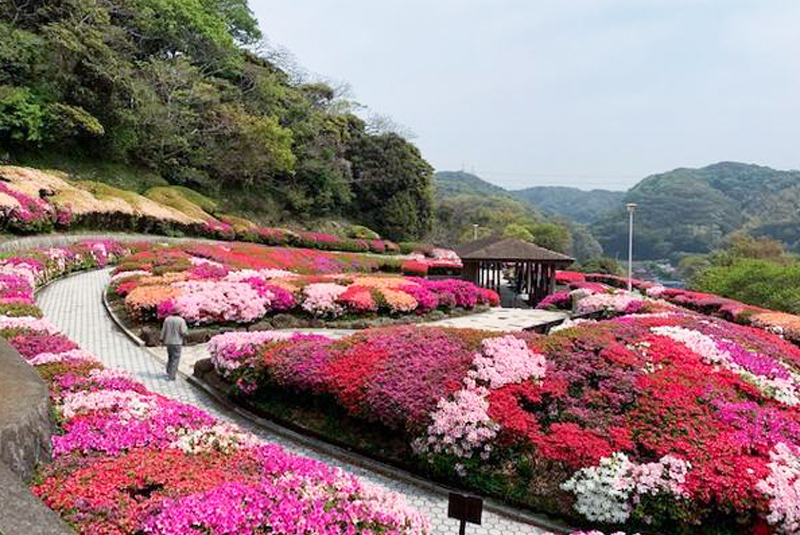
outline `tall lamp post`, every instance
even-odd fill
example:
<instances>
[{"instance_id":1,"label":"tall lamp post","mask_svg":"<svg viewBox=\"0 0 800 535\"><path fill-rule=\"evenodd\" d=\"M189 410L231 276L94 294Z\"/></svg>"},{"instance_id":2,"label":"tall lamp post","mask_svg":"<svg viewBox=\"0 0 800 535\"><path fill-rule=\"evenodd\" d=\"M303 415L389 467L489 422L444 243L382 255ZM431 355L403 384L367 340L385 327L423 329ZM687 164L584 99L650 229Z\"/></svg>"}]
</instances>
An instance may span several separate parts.
<instances>
[{"instance_id":1,"label":"tall lamp post","mask_svg":"<svg viewBox=\"0 0 800 535\"><path fill-rule=\"evenodd\" d=\"M632 269L633 247L633 227L634 213L637 207L637 203L629 202L626 206L629 216L629 229L628 252L628 291L632 291Z\"/></svg>"}]
</instances>

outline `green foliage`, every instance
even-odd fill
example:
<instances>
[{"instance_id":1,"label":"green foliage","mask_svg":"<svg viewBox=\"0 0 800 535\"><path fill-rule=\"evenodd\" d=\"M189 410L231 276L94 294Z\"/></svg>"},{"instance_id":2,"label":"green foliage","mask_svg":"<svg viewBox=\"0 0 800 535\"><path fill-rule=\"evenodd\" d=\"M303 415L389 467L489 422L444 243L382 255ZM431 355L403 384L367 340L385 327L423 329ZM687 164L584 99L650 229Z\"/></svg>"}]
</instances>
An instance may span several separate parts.
<instances>
[{"instance_id":1,"label":"green foliage","mask_svg":"<svg viewBox=\"0 0 800 535\"><path fill-rule=\"evenodd\" d=\"M11 148L26 144L37 145L42 142L44 136L45 110L37 98L25 87L0 86L0 146L4 145Z\"/></svg>"},{"instance_id":2,"label":"green foliage","mask_svg":"<svg viewBox=\"0 0 800 535\"><path fill-rule=\"evenodd\" d=\"M344 233L344 237L358 239L370 239L368 240L380 239L380 235L377 233L366 227L358 225L351 225L346 228Z\"/></svg>"},{"instance_id":3,"label":"green foliage","mask_svg":"<svg viewBox=\"0 0 800 535\"><path fill-rule=\"evenodd\" d=\"M535 239L533 235L530 230L523 225L516 223L510 223L504 228L503 232L503 236L508 237L519 239L533 243L535 243Z\"/></svg>"},{"instance_id":4,"label":"green foliage","mask_svg":"<svg viewBox=\"0 0 800 535\"><path fill-rule=\"evenodd\" d=\"M49 122L50 131L48 138L53 141L64 138L75 138L79 137L83 134L96 137L105 135L105 129L98 119L90 114L80 107L59 103L55 103L48 106Z\"/></svg>"},{"instance_id":5,"label":"green foliage","mask_svg":"<svg viewBox=\"0 0 800 535\"><path fill-rule=\"evenodd\" d=\"M576 222L586 224L591 223L608 212L623 206L624 192L601 190L584 191L577 188L556 186L540 186L510 192L514 198L525 203L542 212L565 218Z\"/></svg>"},{"instance_id":6,"label":"green foliage","mask_svg":"<svg viewBox=\"0 0 800 535\"><path fill-rule=\"evenodd\" d=\"M677 273L680 278L687 281L691 281L695 279L701 271L711 266L708 255L687 255L679 260Z\"/></svg>"},{"instance_id":7,"label":"green foliage","mask_svg":"<svg viewBox=\"0 0 800 535\"><path fill-rule=\"evenodd\" d=\"M181 186L172 186L170 189L180 194L181 197L198 206L203 210L211 214L215 213L217 209L217 202L189 188ZM150 191L158 191L158 188L154 188Z\"/></svg>"},{"instance_id":8,"label":"green foliage","mask_svg":"<svg viewBox=\"0 0 800 535\"><path fill-rule=\"evenodd\" d=\"M702 254L724 245L726 237L733 232L747 230L750 234L778 239L794 250L800 250L800 234L797 230L800 217L800 171L778 171L765 167L737 163L725 162L698 169L679 169L646 178L628 192L624 201L638 202L639 206L636 214L635 235L636 257L642 259L667 258L675 259L685 254ZM627 214L621 203L616 212L598 220L592 230L609 254L624 254L627 248Z\"/></svg>"},{"instance_id":9,"label":"green foliage","mask_svg":"<svg viewBox=\"0 0 800 535\"><path fill-rule=\"evenodd\" d=\"M437 193L437 200L435 206L435 216L436 220L431 235L432 242L448 245L453 245L474 239L474 224L479 226L478 238L497 233L501 233L509 225L514 223L518 224L535 223L537 216L521 203L501 196L485 196L466 194L460 194L453 197L443 197Z\"/></svg>"},{"instance_id":10,"label":"green foliage","mask_svg":"<svg viewBox=\"0 0 800 535\"><path fill-rule=\"evenodd\" d=\"M435 176L435 226L427 239L432 242L452 246L471 240L475 237L474 225L478 224L477 235L481 238L494 234L503 234L534 242L538 245L575 256L579 259L602 255L602 248L585 227L552 216L546 217L530 205L516 199L515 194L485 181L474 175L463 172L438 172Z\"/></svg>"},{"instance_id":11,"label":"green foliage","mask_svg":"<svg viewBox=\"0 0 800 535\"><path fill-rule=\"evenodd\" d=\"M516 238L531 242L546 248L556 251L565 253L570 251L571 247L571 236L569 230L565 227L554 223L542 222L536 222L527 224L511 223L506 226L503 231L504 236Z\"/></svg>"},{"instance_id":12,"label":"green foliage","mask_svg":"<svg viewBox=\"0 0 800 535\"><path fill-rule=\"evenodd\" d=\"M786 255L782 243L763 237L757 238L737 231L726 239L726 249L716 250L707 255L686 257L680 261L680 272L689 279L692 287L697 290L721 295L766 308L800 314L800 262L797 257Z\"/></svg>"},{"instance_id":13,"label":"green foliage","mask_svg":"<svg viewBox=\"0 0 800 535\"><path fill-rule=\"evenodd\" d=\"M413 145L397 135L375 135L338 100L334 89L323 83L291 84L289 74L245 47L262 38L246 0L37 0L0 2L0 154L8 153L18 162L40 159L59 161L97 162L97 167L123 164L150 172L157 180L136 184L139 192L161 179L173 185L186 186L220 198L224 209L237 209L259 219L312 219L324 216L346 216L397 237L419 238L431 225L431 169ZM83 177L120 184L116 176Z\"/></svg>"},{"instance_id":14,"label":"green foliage","mask_svg":"<svg viewBox=\"0 0 800 535\"><path fill-rule=\"evenodd\" d=\"M510 199L513 197L502 188L486 181L475 175L461 171L454 172L450 171L440 171L435 174L435 182L438 196L445 198L466 194L469 195L481 195L502 196Z\"/></svg>"},{"instance_id":15,"label":"green foliage","mask_svg":"<svg viewBox=\"0 0 800 535\"><path fill-rule=\"evenodd\" d=\"M580 262L603 255L603 249L595 237L591 233L585 225L575 224L571 226L572 234L572 255Z\"/></svg>"},{"instance_id":16,"label":"green foliage","mask_svg":"<svg viewBox=\"0 0 800 535\"><path fill-rule=\"evenodd\" d=\"M349 156L353 164L355 204L355 214L360 213L382 235L393 240L399 240L405 237L420 238L430 230L433 204L431 185L433 169L420 155L418 149L396 134L391 133L377 136L360 134L350 145Z\"/></svg>"},{"instance_id":17,"label":"green foliage","mask_svg":"<svg viewBox=\"0 0 800 535\"><path fill-rule=\"evenodd\" d=\"M575 270L587 273L600 273L614 275L624 275L624 271L616 259L608 257L594 257L582 262L578 265L574 267Z\"/></svg>"},{"instance_id":18,"label":"green foliage","mask_svg":"<svg viewBox=\"0 0 800 535\"><path fill-rule=\"evenodd\" d=\"M560 224L549 222L538 222L528 226L529 231L533 234L535 243L541 246L558 252L567 253L571 250L572 244L572 238L569 229L565 226Z\"/></svg>"},{"instance_id":19,"label":"green foliage","mask_svg":"<svg viewBox=\"0 0 800 535\"><path fill-rule=\"evenodd\" d=\"M765 237L755 237L739 232L729 236L727 240L727 248L730 255L737 258L774 259L779 259L785 255L784 245L779 241Z\"/></svg>"},{"instance_id":20,"label":"green foliage","mask_svg":"<svg viewBox=\"0 0 800 535\"><path fill-rule=\"evenodd\" d=\"M779 310L795 314L800 313L800 263L796 262L785 264L769 260L747 259L735 259L732 264L711 266L698 273L692 281L692 287L697 290L722 295L754 305L774 310Z\"/></svg>"},{"instance_id":21,"label":"green foliage","mask_svg":"<svg viewBox=\"0 0 800 535\"><path fill-rule=\"evenodd\" d=\"M205 219L205 208L216 208L215 203L203 196L187 188L175 186L170 186L166 187L155 187L148 190L145 194L146 197L152 200L175 209L194 218L201 219ZM194 201L200 200L199 204Z\"/></svg>"}]
</instances>

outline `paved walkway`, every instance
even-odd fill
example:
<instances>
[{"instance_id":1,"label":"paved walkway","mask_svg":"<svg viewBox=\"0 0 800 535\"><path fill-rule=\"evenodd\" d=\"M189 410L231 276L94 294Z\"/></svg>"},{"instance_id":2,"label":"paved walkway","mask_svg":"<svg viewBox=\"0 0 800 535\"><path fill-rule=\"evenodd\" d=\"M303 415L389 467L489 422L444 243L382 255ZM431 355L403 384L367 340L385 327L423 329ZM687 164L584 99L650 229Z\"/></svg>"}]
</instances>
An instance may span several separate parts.
<instances>
[{"instance_id":1,"label":"paved walkway","mask_svg":"<svg viewBox=\"0 0 800 535\"><path fill-rule=\"evenodd\" d=\"M419 324L420 325L467 328L501 331L520 331L530 327L568 318L569 314L562 312L533 309L499 308L493 308L486 312L432 322Z\"/></svg>"},{"instance_id":2,"label":"paved walkway","mask_svg":"<svg viewBox=\"0 0 800 535\"><path fill-rule=\"evenodd\" d=\"M95 354L109 367L126 370L151 390L200 407L216 417L234 422L267 440L281 444L289 450L342 468L362 478L405 495L411 504L427 514L435 535L450 535L458 532L458 522L447 518L447 497L412 484L396 481L381 475L318 453L258 428L254 428L245 420L223 409L203 393L192 387L182 376L175 382L165 381L162 365L150 352L135 345L119 331L108 317L102 305L102 293L108 281L110 269L73 276L54 283L39 294L39 304L47 318L85 349ZM542 530L490 512L485 512L482 526L468 526L468 534L507 535L523 534L530 535L542 534Z\"/></svg>"}]
</instances>

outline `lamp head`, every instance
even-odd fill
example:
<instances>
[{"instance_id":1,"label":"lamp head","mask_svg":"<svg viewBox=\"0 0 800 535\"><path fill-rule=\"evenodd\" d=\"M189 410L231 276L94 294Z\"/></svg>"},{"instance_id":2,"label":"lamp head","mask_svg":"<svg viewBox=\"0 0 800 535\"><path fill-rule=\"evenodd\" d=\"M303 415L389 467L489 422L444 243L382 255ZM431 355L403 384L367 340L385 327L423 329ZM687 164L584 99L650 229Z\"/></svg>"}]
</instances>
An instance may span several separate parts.
<instances>
[{"instance_id":1,"label":"lamp head","mask_svg":"<svg viewBox=\"0 0 800 535\"><path fill-rule=\"evenodd\" d=\"M637 208L638 204L633 202L628 202L630 203L626 203L626 207L628 212L635 212L636 208Z\"/></svg>"}]
</instances>

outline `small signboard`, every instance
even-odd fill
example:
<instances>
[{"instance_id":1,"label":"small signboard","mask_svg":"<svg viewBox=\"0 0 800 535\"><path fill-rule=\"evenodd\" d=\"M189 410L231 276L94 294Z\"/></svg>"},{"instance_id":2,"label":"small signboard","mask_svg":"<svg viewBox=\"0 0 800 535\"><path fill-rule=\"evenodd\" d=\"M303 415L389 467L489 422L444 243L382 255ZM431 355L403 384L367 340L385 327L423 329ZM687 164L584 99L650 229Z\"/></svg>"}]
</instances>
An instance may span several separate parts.
<instances>
[{"instance_id":1,"label":"small signboard","mask_svg":"<svg viewBox=\"0 0 800 535\"><path fill-rule=\"evenodd\" d=\"M474 524L480 525L482 518L483 501L481 498L455 493L449 493L448 517L460 520L460 527L459 534L464 535L467 522Z\"/></svg>"}]
</instances>

